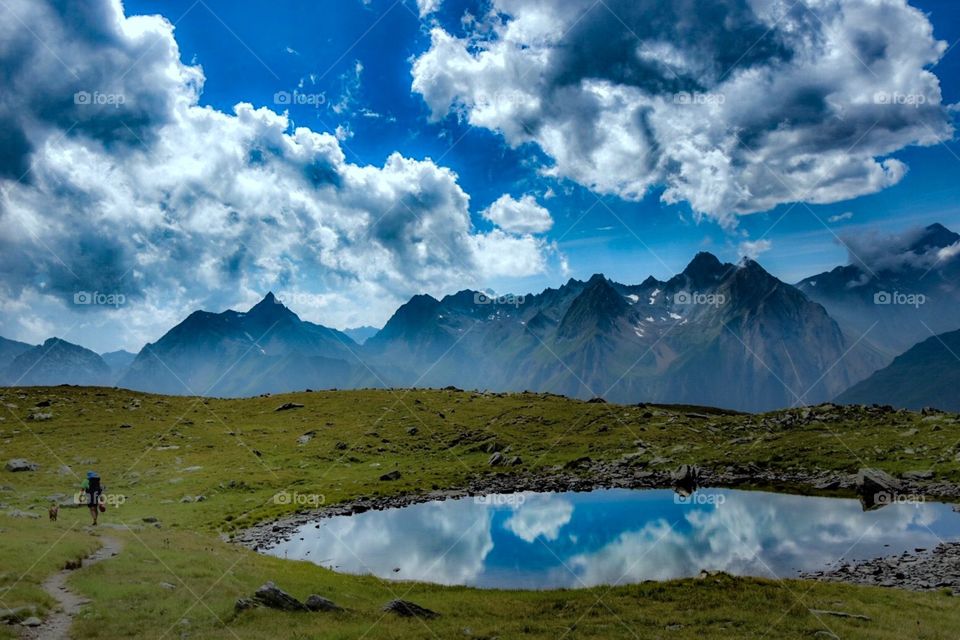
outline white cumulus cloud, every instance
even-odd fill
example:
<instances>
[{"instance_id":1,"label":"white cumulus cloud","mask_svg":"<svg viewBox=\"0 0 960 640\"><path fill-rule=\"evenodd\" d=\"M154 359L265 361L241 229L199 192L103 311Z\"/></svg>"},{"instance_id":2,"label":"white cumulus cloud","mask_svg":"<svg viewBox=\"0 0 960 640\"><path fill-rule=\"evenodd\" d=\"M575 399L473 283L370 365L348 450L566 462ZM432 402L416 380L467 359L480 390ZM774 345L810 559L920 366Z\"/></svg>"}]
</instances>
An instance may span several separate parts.
<instances>
[{"instance_id":1,"label":"white cumulus cloud","mask_svg":"<svg viewBox=\"0 0 960 640\"><path fill-rule=\"evenodd\" d=\"M498 132L512 147L534 142L553 160L544 170L547 174L576 181L598 192L637 201L654 188L663 188L661 199L668 203L687 201L696 213L733 225L737 215L767 210L786 202L830 203L876 192L900 181L907 167L891 154L909 145L932 145L953 137L947 106L942 103L939 81L931 68L946 51L946 43L935 39L928 17L902 0L857 1L853 0L703 0L695 3L652 0L541 0L493 0L488 17L469 23L463 37L434 25L429 49L413 62L412 89L423 96L435 120L452 113L478 127Z\"/></svg>"},{"instance_id":2,"label":"white cumulus cloud","mask_svg":"<svg viewBox=\"0 0 960 640\"><path fill-rule=\"evenodd\" d=\"M552 227L553 221L549 211L538 203L532 195L524 195L518 200L505 193L482 212L483 217L492 222L505 231L521 234L531 234L544 233Z\"/></svg>"}]
</instances>

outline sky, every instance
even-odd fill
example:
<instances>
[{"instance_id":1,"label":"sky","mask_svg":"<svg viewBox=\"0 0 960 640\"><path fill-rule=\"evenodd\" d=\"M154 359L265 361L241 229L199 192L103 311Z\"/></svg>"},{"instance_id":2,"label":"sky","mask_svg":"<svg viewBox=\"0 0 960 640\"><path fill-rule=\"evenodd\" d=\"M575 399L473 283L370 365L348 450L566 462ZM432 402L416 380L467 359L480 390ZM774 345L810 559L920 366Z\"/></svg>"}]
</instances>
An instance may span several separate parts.
<instances>
[{"instance_id":1,"label":"sky","mask_svg":"<svg viewBox=\"0 0 960 640\"><path fill-rule=\"evenodd\" d=\"M598 272L625 284L670 277L702 249L730 262L750 256L788 283L850 261L844 239L905 230L935 222L960 230L960 151L954 130L960 97L960 5L950 0L823 1L801 0L361 0L275 1L147 0L68 2L12 0L0 8L0 336L36 343L53 334L97 350L138 350L195 310L245 309L271 289L303 318L339 328L383 324L396 308L416 292L441 296L467 287L525 294Z\"/></svg>"}]
</instances>

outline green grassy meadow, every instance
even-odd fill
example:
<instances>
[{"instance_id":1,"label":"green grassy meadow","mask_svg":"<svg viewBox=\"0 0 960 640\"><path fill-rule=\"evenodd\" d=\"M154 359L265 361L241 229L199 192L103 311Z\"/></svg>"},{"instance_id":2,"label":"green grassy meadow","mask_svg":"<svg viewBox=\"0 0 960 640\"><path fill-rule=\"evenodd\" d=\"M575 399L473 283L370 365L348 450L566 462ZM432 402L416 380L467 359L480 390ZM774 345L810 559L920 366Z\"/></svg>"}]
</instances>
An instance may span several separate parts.
<instances>
[{"instance_id":1,"label":"green grassy meadow","mask_svg":"<svg viewBox=\"0 0 960 640\"><path fill-rule=\"evenodd\" d=\"M338 574L311 564L267 557L228 542L236 530L288 514L299 506L274 499L279 492L322 496L325 505L372 496L461 487L478 475L489 473L547 474L580 457L614 461L629 453L640 467L670 469L687 462L710 468L751 464L764 469L851 472L869 465L897 474L910 470L933 470L938 481L960 482L960 422L956 415L843 413L842 419L791 426L778 415L757 416L707 412L697 408L595 404L542 394L486 394L438 390L374 390L310 392L236 400L157 396L114 389L60 387L3 389L0 410L0 463L23 457L41 465L38 471L0 474L0 609L33 604L42 614L55 605L39 584L68 560L83 557L99 546L98 536L110 535L124 544L119 556L73 573L68 584L91 601L73 624L75 638L277 638L328 638L820 638L955 638L960 625L960 600L949 595L798 581L775 581L724 576L583 590L503 591L438 586ZM108 495L123 495L123 503L109 508L96 531L90 530L85 509L62 509L57 523L47 521L48 497L73 494L87 468L100 472ZM233 603L270 579L299 599L316 592L346 608L342 613L284 613L263 609L234 613ZM401 596L442 614L430 621L398 619L379 610L385 602ZM482 445L494 440L524 461L516 467L490 468ZM811 613L810 608L868 615L869 621ZM392 469L402 472L399 480L383 482L379 477ZM0 637L16 637L16 627L0 625ZM6 515L14 509L42 516L34 519ZM286 401L305 405L288 411L274 410Z\"/></svg>"}]
</instances>

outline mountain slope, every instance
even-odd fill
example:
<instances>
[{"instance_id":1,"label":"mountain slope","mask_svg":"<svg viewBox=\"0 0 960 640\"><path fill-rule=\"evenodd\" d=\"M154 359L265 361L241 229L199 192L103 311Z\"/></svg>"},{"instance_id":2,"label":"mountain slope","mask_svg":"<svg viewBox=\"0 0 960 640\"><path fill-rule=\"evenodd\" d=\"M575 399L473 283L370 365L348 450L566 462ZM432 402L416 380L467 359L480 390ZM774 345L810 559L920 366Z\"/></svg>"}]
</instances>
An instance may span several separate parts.
<instances>
[{"instance_id":1,"label":"mountain slope","mask_svg":"<svg viewBox=\"0 0 960 640\"><path fill-rule=\"evenodd\" d=\"M22 352L7 366L2 375L4 384L22 386L50 386L62 384L87 385L108 385L112 383L110 368L97 353L57 338L50 338L40 345Z\"/></svg>"},{"instance_id":2,"label":"mountain slope","mask_svg":"<svg viewBox=\"0 0 960 640\"><path fill-rule=\"evenodd\" d=\"M929 338L917 344L898 357L889 365L839 395L835 401L845 404L890 404L900 408L917 409L930 406L949 411L960 411L960 396L957 392L960 387L960 330Z\"/></svg>"},{"instance_id":3,"label":"mountain slope","mask_svg":"<svg viewBox=\"0 0 960 640\"><path fill-rule=\"evenodd\" d=\"M10 365L16 357L34 346L21 342L0 337L0 372Z\"/></svg>"},{"instance_id":4,"label":"mountain slope","mask_svg":"<svg viewBox=\"0 0 960 640\"><path fill-rule=\"evenodd\" d=\"M238 396L305 388L377 386L377 378L354 355L360 347L342 332L302 320L270 294L246 313L229 310L221 313L196 311L154 343L145 345L118 384L132 389L172 394Z\"/></svg>"}]
</instances>

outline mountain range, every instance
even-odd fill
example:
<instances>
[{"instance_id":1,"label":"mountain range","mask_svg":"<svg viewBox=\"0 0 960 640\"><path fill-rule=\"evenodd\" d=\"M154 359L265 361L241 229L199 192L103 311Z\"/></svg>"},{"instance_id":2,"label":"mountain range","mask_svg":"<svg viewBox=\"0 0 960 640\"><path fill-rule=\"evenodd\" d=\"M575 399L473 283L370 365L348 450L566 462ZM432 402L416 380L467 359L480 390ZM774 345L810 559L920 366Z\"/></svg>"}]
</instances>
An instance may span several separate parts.
<instances>
[{"instance_id":1,"label":"mountain range","mask_svg":"<svg viewBox=\"0 0 960 640\"><path fill-rule=\"evenodd\" d=\"M723 263L709 253L699 253L682 272L664 281L650 277L638 284L620 284L598 274L535 294L499 296L467 289L439 299L419 294L400 306L381 330L364 327L343 332L303 320L270 293L248 311L195 312L135 355L122 351L100 355L55 338L38 347L0 338L0 379L6 384L113 384L132 389L169 394L244 396L309 388L447 386L498 391L535 390L586 398L599 396L612 401L693 404L756 411L816 403L837 398L843 401L935 405L941 389L920 379L921 389L907 393L903 373L933 354L926 342L909 349L932 333L960 329L956 289L958 235L939 225L930 225L898 249L908 259L873 267L851 264L789 285L770 274L758 262ZM876 297L883 293L925 296L919 305ZM940 355L936 361L947 379L960 363Z\"/></svg>"}]
</instances>

